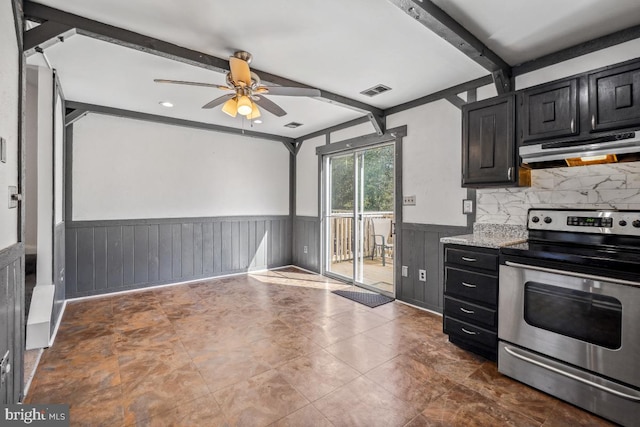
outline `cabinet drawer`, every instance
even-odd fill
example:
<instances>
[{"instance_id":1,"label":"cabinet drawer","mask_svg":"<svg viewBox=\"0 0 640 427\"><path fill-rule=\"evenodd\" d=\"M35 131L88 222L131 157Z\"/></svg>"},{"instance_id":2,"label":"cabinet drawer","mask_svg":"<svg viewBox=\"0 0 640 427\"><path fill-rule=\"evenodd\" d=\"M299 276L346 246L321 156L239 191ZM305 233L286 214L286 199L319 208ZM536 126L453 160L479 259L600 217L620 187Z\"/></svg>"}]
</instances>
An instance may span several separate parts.
<instances>
[{"instance_id":1,"label":"cabinet drawer","mask_svg":"<svg viewBox=\"0 0 640 427\"><path fill-rule=\"evenodd\" d=\"M497 346L497 334L493 332L480 327L445 316L444 321L444 332L450 336L454 336L465 341L494 350Z\"/></svg>"},{"instance_id":2,"label":"cabinet drawer","mask_svg":"<svg viewBox=\"0 0 640 427\"><path fill-rule=\"evenodd\" d=\"M497 253L486 253L470 250L447 247L445 250L445 262L451 264L457 264L463 266L488 270L493 271L497 271L498 267L498 258Z\"/></svg>"},{"instance_id":3,"label":"cabinet drawer","mask_svg":"<svg viewBox=\"0 0 640 427\"><path fill-rule=\"evenodd\" d=\"M494 276L446 267L445 270L445 293L449 296L457 296L465 299L469 299L485 303L495 307L497 303L498 279Z\"/></svg>"},{"instance_id":4,"label":"cabinet drawer","mask_svg":"<svg viewBox=\"0 0 640 427\"><path fill-rule=\"evenodd\" d=\"M445 297L444 304L444 311L445 315L453 317L488 328L494 331L497 331L497 314L496 310L486 308L467 302L448 297Z\"/></svg>"}]
</instances>

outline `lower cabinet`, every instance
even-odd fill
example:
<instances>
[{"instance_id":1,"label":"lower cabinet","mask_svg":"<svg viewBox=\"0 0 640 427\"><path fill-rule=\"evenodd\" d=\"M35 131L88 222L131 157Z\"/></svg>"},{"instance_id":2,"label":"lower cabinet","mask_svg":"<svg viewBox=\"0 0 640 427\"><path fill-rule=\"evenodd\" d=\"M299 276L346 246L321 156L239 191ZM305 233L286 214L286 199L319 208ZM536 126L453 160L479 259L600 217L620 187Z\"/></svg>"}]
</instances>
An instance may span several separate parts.
<instances>
[{"instance_id":1,"label":"lower cabinet","mask_svg":"<svg viewBox=\"0 0 640 427\"><path fill-rule=\"evenodd\" d=\"M445 266L444 313L443 329L451 342L465 349L481 355L491 360L497 360L497 328L498 274L498 250L486 248L447 244L444 248Z\"/></svg>"}]
</instances>

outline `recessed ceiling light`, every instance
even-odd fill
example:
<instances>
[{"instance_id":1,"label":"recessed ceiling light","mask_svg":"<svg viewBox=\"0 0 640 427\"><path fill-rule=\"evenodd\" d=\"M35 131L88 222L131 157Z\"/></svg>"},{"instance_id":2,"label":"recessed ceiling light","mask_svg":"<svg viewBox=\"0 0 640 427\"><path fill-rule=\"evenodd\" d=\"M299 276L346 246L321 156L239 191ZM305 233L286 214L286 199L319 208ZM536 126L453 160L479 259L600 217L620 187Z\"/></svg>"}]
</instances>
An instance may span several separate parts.
<instances>
[{"instance_id":1,"label":"recessed ceiling light","mask_svg":"<svg viewBox=\"0 0 640 427\"><path fill-rule=\"evenodd\" d=\"M174 106L174 104L168 101L163 101L159 102L159 104L164 107L170 108Z\"/></svg>"},{"instance_id":2,"label":"recessed ceiling light","mask_svg":"<svg viewBox=\"0 0 640 427\"><path fill-rule=\"evenodd\" d=\"M258 119L257 119L252 122L256 124L261 124L262 122L262 120Z\"/></svg>"}]
</instances>

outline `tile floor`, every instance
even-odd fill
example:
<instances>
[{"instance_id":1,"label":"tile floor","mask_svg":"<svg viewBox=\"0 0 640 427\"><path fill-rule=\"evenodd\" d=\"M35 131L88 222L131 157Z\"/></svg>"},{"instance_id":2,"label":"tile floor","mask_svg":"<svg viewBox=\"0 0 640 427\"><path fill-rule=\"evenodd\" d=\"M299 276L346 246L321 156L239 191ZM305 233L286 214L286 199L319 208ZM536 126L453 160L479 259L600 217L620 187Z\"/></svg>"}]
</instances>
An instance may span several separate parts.
<instances>
[{"instance_id":1,"label":"tile floor","mask_svg":"<svg viewBox=\"0 0 640 427\"><path fill-rule=\"evenodd\" d=\"M44 352L26 403L70 403L72 425L109 426L387 426L608 426L604 420L498 374L495 364L452 346L442 332L441 317L395 302L371 309L328 292L346 286L292 268L69 303L54 346Z\"/></svg>"}]
</instances>

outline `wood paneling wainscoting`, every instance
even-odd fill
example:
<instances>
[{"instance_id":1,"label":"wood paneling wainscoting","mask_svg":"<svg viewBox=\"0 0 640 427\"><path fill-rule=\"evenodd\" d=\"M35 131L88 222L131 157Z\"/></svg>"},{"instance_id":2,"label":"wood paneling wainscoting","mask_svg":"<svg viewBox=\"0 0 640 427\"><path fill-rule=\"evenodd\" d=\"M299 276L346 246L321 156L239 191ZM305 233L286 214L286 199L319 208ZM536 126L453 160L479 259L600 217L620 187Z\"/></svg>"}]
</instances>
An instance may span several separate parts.
<instances>
[{"instance_id":1,"label":"wood paneling wainscoting","mask_svg":"<svg viewBox=\"0 0 640 427\"><path fill-rule=\"evenodd\" d=\"M11 365L11 369L0 386L0 404L14 404L20 402L23 388L23 351L25 343L24 329L24 247L23 243L18 243L0 251L0 359L8 350L9 356L8 361Z\"/></svg>"},{"instance_id":2,"label":"wood paneling wainscoting","mask_svg":"<svg viewBox=\"0 0 640 427\"><path fill-rule=\"evenodd\" d=\"M150 286L276 267L290 264L292 260L290 216L264 216L154 219L66 222L66 298L94 295L146 287Z\"/></svg>"},{"instance_id":3,"label":"wood paneling wainscoting","mask_svg":"<svg viewBox=\"0 0 640 427\"><path fill-rule=\"evenodd\" d=\"M401 277L400 283L396 283L396 298L407 303L442 313L443 309L443 291L444 287L443 266L443 248L439 238L450 236L468 234L473 233L470 227L404 223L401 230L402 234L399 263L404 266L408 266L408 277ZM426 269L426 282L418 280L418 269Z\"/></svg>"},{"instance_id":4,"label":"wood paneling wainscoting","mask_svg":"<svg viewBox=\"0 0 640 427\"><path fill-rule=\"evenodd\" d=\"M321 256L320 251L320 220L318 217L302 216L296 216L294 219L293 242L293 264L311 271L319 273L320 269ZM306 245L307 252L304 251Z\"/></svg>"}]
</instances>

